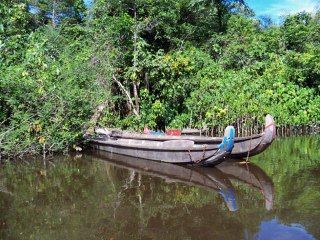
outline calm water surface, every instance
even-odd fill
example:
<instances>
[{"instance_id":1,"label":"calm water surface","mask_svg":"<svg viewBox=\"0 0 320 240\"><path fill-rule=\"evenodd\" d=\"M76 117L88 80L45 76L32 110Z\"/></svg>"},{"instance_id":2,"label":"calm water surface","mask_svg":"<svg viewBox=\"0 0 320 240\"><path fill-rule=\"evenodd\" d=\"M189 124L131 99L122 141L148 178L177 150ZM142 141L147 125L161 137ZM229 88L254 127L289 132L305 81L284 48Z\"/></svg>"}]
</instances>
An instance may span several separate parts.
<instances>
[{"instance_id":1,"label":"calm water surface","mask_svg":"<svg viewBox=\"0 0 320 240\"><path fill-rule=\"evenodd\" d=\"M266 152L251 159L250 165L229 160L215 168L204 168L165 164L127 158L108 154L90 153L74 156L60 156L47 163L45 170L41 159L21 164L7 164L0 167L0 239L161 239L284 239L296 240L320 239L320 136L277 139Z\"/></svg>"}]
</instances>

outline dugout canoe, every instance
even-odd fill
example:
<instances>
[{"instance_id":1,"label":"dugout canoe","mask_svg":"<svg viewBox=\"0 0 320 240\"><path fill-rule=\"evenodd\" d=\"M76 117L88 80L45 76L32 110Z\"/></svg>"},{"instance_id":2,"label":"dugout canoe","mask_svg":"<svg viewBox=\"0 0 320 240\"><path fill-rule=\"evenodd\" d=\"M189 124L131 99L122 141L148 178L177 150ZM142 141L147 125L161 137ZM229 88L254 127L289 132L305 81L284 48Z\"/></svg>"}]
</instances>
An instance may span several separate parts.
<instances>
[{"instance_id":1,"label":"dugout canoe","mask_svg":"<svg viewBox=\"0 0 320 240\"><path fill-rule=\"evenodd\" d=\"M158 143L164 142L173 143L178 140L177 145L184 144L190 142L196 146L203 146L201 151L206 151L210 149L209 153L204 156L209 157L215 149L216 149L223 140L224 137L211 137L187 135L176 136L164 135L152 135L135 133L126 131L116 130L110 131L107 129L96 129L102 135L106 135L120 140L121 138L125 142L130 142L127 140L131 140L138 144L140 140L142 145L144 142L142 141L147 141L160 142ZM244 158L253 156L258 154L262 152L268 148L272 143L275 138L276 134L276 129L274 120L272 116L268 114L265 118L265 127L263 132L259 134L253 135L246 137L234 137L234 145L232 151L227 157L234 158ZM197 156L196 161L201 160Z\"/></svg>"},{"instance_id":2,"label":"dugout canoe","mask_svg":"<svg viewBox=\"0 0 320 240\"><path fill-rule=\"evenodd\" d=\"M222 141L211 144L198 143L190 139L169 138L160 141L151 139L136 139L132 137L126 138L112 132L109 134L99 134L95 136L87 137L89 146L95 149L112 153L156 161L171 163L188 163L201 164L205 166L213 166L223 161L231 152L233 147L234 131L234 127L228 126L225 130L224 137L219 139Z\"/></svg>"}]
</instances>

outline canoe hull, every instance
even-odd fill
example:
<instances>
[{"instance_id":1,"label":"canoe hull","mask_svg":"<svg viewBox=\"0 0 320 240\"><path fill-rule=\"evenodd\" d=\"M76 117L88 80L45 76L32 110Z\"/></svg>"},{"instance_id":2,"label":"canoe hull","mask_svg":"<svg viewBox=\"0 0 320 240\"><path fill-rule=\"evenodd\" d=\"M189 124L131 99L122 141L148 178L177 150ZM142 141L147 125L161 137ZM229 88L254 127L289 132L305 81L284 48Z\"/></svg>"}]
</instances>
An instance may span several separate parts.
<instances>
[{"instance_id":1,"label":"canoe hull","mask_svg":"<svg viewBox=\"0 0 320 240\"><path fill-rule=\"evenodd\" d=\"M205 166L213 166L223 161L225 157L236 158L243 158L253 156L262 152L270 146L275 137L275 125L272 115L267 115L265 119L266 126L264 131L260 134L247 137L234 138L234 127L228 126L225 131L224 137L217 138L196 136L180 136L158 135L151 135L127 132L125 131L108 131L104 134L103 132L99 135L89 139L89 145L94 148L99 150L122 155L157 161L171 163L200 163Z\"/></svg>"},{"instance_id":2,"label":"canoe hull","mask_svg":"<svg viewBox=\"0 0 320 240\"><path fill-rule=\"evenodd\" d=\"M103 151L112 152L119 154L153 160L174 163L183 163L198 162L208 158L214 154L219 148L219 144L224 138L216 138L212 142L209 136L205 142L204 137L202 137L200 142L204 144L197 144L199 150L184 149L182 148L175 150L168 151L164 154L162 149L158 150L155 148L135 148L130 148L130 143L125 146L117 146L111 143L111 141L95 142L91 141L90 146ZM231 153L229 155L230 158L244 158L253 156L259 154L268 148L271 144L273 140L270 142L264 142L264 134L260 134L251 137L251 138L246 137L246 138L241 137L234 139L234 146ZM143 144L147 145L147 142L156 142L161 143L167 141L172 138L165 138L165 141L155 140L139 140L139 137L136 140L145 142ZM173 136L173 141L180 141L177 136ZM183 136L179 139L185 140L187 136ZM124 140L127 138L122 138L120 139ZM139 136L141 135L134 135Z\"/></svg>"},{"instance_id":3,"label":"canoe hull","mask_svg":"<svg viewBox=\"0 0 320 240\"><path fill-rule=\"evenodd\" d=\"M113 140L101 142L91 141L89 145L93 148L99 150L117 154L151 160L156 161L172 163L197 163L206 159L214 155L218 150L218 145L214 145L214 146L210 148L206 145L198 146L188 149L184 148L177 149L173 149L149 148L143 146L137 147L133 147L128 144L127 146L119 145L115 144Z\"/></svg>"},{"instance_id":4,"label":"canoe hull","mask_svg":"<svg viewBox=\"0 0 320 240\"><path fill-rule=\"evenodd\" d=\"M143 140L128 138L118 138L111 135L97 136L93 138L89 139L89 145L95 149L107 152L138 158L170 163L200 163L206 166L213 166L223 161L225 157L229 155L233 148L234 130L233 126L228 126L225 130L224 138L222 140L220 144L213 144L209 145L205 144L197 144L193 141L184 139L178 140L155 141L149 140Z\"/></svg>"},{"instance_id":5,"label":"canoe hull","mask_svg":"<svg viewBox=\"0 0 320 240\"><path fill-rule=\"evenodd\" d=\"M275 134L276 130L274 120L272 116L268 114L265 118L265 129L262 133L246 137L234 137L234 145L232 151L228 157L233 158L244 158L256 155L262 152L268 148L271 144L275 138ZM223 141L223 137L211 137L188 135L177 136L161 135L153 135L134 133L123 131L116 130L111 132L110 131L110 135L116 138L121 139L132 139L142 141L152 141L156 142L175 141L181 141L185 140L188 141L192 141L196 144L204 144L208 146L214 146L218 145Z\"/></svg>"}]
</instances>

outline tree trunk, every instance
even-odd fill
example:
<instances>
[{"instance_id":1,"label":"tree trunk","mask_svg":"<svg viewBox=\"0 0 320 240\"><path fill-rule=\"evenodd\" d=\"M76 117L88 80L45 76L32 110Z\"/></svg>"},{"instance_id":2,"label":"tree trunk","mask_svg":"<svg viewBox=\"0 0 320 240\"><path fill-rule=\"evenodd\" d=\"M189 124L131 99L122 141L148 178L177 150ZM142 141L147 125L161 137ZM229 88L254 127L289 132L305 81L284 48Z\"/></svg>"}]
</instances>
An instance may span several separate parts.
<instances>
[{"instance_id":1,"label":"tree trunk","mask_svg":"<svg viewBox=\"0 0 320 240\"><path fill-rule=\"evenodd\" d=\"M135 101L135 108L138 114L140 113L139 99L138 90L138 85L135 80L133 83L133 90Z\"/></svg>"},{"instance_id":2,"label":"tree trunk","mask_svg":"<svg viewBox=\"0 0 320 240\"><path fill-rule=\"evenodd\" d=\"M134 93L136 111L139 113L140 111L139 100L138 91L139 85L136 79L137 77L137 30L138 32L137 25L137 18L136 9L134 9L134 60L133 58L134 64L134 74L135 76L133 80L133 95Z\"/></svg>"},{"instance_id":3,"label":"tree trunk","mask_svg":"<svg viewBox=\"0 0 320 240\"><path fill-rule=\"evenodd\" d=\"M87 126L85 127L87 128L85 134L86 134L90 135L94 133L94 127L95 127L97 122L101 115L101 114L103 111L108 105L109 100L107 100L107 101L101 104L95 109L94 113L89 122Z\"/></svg>"},{"instance_id":4,"label":"tree trunk","mask_svg":"<svg viewBox=\"0 0 320 240\"><path fill-rule=\"evenodd\" d=\"M217 18L218 26L218 32L222 32L222 26L223 10L223 5L222 0L215 0L217 12L217 16L218 20Z\"/></svg>"},{"instance_id":5,"label":"tree trunk","mask_svg":"<svg viewBox=\"0 0 320 240\"><path fill-rule=\"evenodd\" d=\"M58 1L59 0L53 0L52 11L52 27L55 28L57 24L56 19L57 12L56 9Z\"/></svg>"},{"instance_id":6,"label":"tree trunk","mask_svg":"<svg viewBox=\"0 0 320 240\"><path fill-rule=\"evenodd\" d=\"M123 85L121 83L115 76L114 73L112 77L113 81L115 81L117 83L120 88L120 89L126 96L128 101L132 107L133 109L133 113L137 116L139 116L139 113L135 107L135 106L132 101L130 95Z\"/></svg>"},{"instance_id":7,"label":"tree trunk","mask_svg":"<svg viewBox=\"0 0 320 240\"><path fill-rule=\"evenodd\" d=\"M85 126L85 133L89 135L94 133L94 128L100 117L104 109L108 106L109 100L106 100L105 102L101 104L95 109L94 113L89 122L88 125ZM131 99L130 95L125 88L117 78L113 74L112 78L114 82L116 82L122 92L126 95L128 103L129 103L133 110L133 113L137 116L139 116L139 114L134 105Z\"/></svg>"}]
</instances>

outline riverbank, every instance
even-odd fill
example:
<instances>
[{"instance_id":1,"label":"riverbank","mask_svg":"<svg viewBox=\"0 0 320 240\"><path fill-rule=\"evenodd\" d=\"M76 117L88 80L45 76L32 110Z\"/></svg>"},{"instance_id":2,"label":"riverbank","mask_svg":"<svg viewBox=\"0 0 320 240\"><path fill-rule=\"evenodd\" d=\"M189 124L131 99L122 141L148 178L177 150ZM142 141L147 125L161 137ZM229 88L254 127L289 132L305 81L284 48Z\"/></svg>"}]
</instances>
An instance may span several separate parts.
<instances>
[{"instance_id":1,"label":"riverbank","mask_svg":"<svg viewBox=\"0 0 320 240\"><path fill-rule=\"evenodd\" d=\"M210 128L207 135L221 135L226 125L234 125L239 137L262 132L265 114L269 113L275 117L279 135L304 134L319 131L310 123L320 123L320 86L319 55L320 9L313 14L305 12L284 16L281 24L277 25L254 17L245 1L212 1L207 3L189 0L129 1L120 0L115 2L95 1L88 7L84 2L58 1L53 10L49 2L21 1L1 1L0 9L0 155L22 157L28 154L47 154L53 152L69 151L82 143L82 136L86 129L95 126L140 131L146 126L155 129Z\"/></svg>"},{"instance_id":2,"label":"riverbank","mask_svg":"<svg viewBox=\"0 0 320 240\"><path fill-rule=\"evenodd\" d=\"M25 150L20 152L18 151L0 151L0 163L8 161L8 160L17 161L17 162L24 159L28 159L42 155L43 158L52 158L54 154L60 154L64 152L75 152L86 148L85 139L79 139L76 143L59 150L54 150L50 149L44 145L43 147L38 149L39 150L34 149L29 152ZM310 124L306 125L294 125L276 126L276 137L286 137L301 136L316 135L320 134L320 124ZM240 124L237 124L235 130L236 136L243 137L261 133L265 127L261 123L261 125L256 124L254 127L247 127L247 128ZM208 129L201 131L200 129L197 135L210 136L223 136L224 132L224 127L216 126L218 127ZM243 127L240 129L237 127Z\"/></svg>"}]
</instances>

